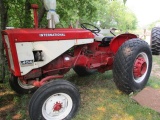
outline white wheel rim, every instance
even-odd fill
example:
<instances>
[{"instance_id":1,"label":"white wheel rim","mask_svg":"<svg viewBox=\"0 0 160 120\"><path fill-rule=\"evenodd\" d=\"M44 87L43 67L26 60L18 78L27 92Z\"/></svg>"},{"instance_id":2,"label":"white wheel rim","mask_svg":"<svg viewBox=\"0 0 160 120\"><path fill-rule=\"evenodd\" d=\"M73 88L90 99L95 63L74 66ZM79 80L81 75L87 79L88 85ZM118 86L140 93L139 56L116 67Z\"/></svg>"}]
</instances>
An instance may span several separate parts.
<instances>
[{"instance_id":1,"label":"white wheel rim","mask_svg":"<svg viewBox=\"0 0 160 120\"><path fill-rule=\"evenodd\" d=\"M22 82L22 81L18 79L18 83L21 88L26 89L31 89L35 87L35 86L23 83Z\"/></svg>"},{"instance_id":2,"label":"white wheel rim","mask_svg":"<svg viewBox=\"0 0 160 120\"><path fill-rule=\"evenodd\" d=\"M70 96L64 93L58 93L56 94L55 94L49 97L44 103L42 107L42 113L44 118L48 120L61 120L65 118L71 111L72 110L73 102ZM61 105L62 106L58 109L60 110L55 110L55 105L56 107L57 103Z\"/></svg>"},{"instance_id":3,"label":"white wheel rim","mask_svg":"<svg viewBox=\"0 0 160 120\"><path fill-rule=\"evenodd\" d=\"M133 78L136 83L141 83L143 81L147 74L149 65L149 61L148 57L146 53L142 52L143 53L138 54L136 58L137 60L138 57L142 57L145 61L147 66L146 69L145 73L140 77L136 78L135 79L133 72L132 75L133 73ZM134 63L135 63L135 62L134 61Z\"/></svg>"}]
</instances>

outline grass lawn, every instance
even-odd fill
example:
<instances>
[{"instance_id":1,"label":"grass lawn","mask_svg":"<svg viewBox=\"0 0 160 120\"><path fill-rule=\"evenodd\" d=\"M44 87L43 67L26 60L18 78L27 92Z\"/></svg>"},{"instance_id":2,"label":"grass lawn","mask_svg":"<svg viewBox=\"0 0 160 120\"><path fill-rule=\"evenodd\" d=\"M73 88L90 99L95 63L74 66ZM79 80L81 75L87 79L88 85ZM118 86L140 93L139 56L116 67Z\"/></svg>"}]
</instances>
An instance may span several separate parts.
<instances>
[{"instance_id":1,"label":"grass lawn","mask_svg":"<svg viewBox=\"0 0 160 120\"><path fill-rule=\"evenodd\" d=\"M131 96L129 96L120 92L116 87L113 81L112 71L108 71L102 74L101 73L97 73L93 75L85 77L78 77L75 72L72 70L67 74L66 74L64 79L66 79L76 84L80 91L81 95L81 105L79 111L73 120L160 120L160 114L148 108L143 107L141 106L131 99ZM0 120L13 120L11 119L29 120L28 113L28 102L32 95L18 95L11 90L9 86L7 79L4 84L0 84ZM153 56L154 62L154 66L148 83L147 86L150 86L154 88L160 88L160 77L158 76L158 72L160 76L160 56Z\"/></svg>"}]
</instances>

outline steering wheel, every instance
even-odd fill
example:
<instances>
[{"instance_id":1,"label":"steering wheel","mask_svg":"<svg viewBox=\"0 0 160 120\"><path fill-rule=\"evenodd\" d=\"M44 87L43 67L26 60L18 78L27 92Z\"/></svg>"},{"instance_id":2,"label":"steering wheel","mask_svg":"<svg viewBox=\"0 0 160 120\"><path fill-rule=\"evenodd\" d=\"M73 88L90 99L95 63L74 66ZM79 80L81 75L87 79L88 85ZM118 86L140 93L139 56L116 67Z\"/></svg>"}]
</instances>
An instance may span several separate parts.
<instances>
[{"instance_id":1,"label":"steering wheel","mask_svg":"<svg viewBox=\"0 0 160 120\"><path fill-rule=\"evenodd\" d=\"M96 33L99 33L101 31L98 27L94 26L95 25L89 24L89 23L81 23L81 26L84 29L91 31L91 32L96 34ZM88 28L88 27L91 27L91 28ZM92 28L93 28L93 29Z\"/></svg>"}]
</instances>

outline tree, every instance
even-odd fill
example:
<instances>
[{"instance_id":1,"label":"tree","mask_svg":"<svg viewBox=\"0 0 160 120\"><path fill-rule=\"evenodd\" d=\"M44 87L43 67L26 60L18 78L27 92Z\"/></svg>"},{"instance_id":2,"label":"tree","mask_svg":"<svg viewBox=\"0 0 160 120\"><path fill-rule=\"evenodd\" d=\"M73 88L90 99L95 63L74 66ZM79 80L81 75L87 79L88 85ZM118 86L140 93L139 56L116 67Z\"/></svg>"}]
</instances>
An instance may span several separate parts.
<instances>
[{"instance_id":1,"label":"tree","mask_svg":"<svg viewBox=\"0 0 160 120\"><path fill-rule=\"evenodd\" d=\"M111 3L116 2L118 1L116 0L112 0L114 1L108 0L69 0L71 1L58 0L57 3L57 12L60 16L60 24L64 27L68 27L71 23L74 24L78 22L88 22L93 24L94 23L100 20L101 20L103 25L105 21L106 22L110 24L107 25L106 23L106 27L110 27L111 25L110 26L111 21L114 25L115 24L114 20L111 15L107 13L114 10L111 9L114 9L114 6L112 6L113 8L110 7ZM41 27L46 27L47 23L46 17L46 13L42 3L42 0L19 0L21 1L15 0L11 0L13 1L6 0L9 5L9 13L8 11L9 21L8 26L21 27L21 28L26 27L31 27L33 26L32 23L33 20L31 12L30 7L31 4L36 3L39 5L39 15L38 19ZM119 7L122 7L122 1L121 3L119 2L120 3ZM124 0L124 4L125 2L127 0Z\"/></svg>"},{"instance_id":2,"label":"tree","mask_svg":"<svg viewBox=\"0 0 160 120\"><path fill-rule=\"evenodd\" d=\"M128 1L127 0L123 0L124 4Z\"/></svg>"},{"instance_id":3,"label":"tree","mask_svg":"<svg viewBox=\"0 0 160 120\"><path fill-rule=\"evenodd\" d=\"M94 16L97 10L96 5L96 1L99 1L97 0L92 1L88 0L71 0L68 2L69 1L59 0L57 3L57 12L60 16L60 20L63 26L68 26L72 21L72 23L76 23L76 21L83 22L87 22L85 21L92 22L93 22L95 17L96 16Z\"/></svg>"},{"instance_id":4,"label":"tree","mask_svg":"<svg viewBox=\"0 0 160 120\"><path fill-rule=\"evenodd\" d=\"M155 27L160 27L160 20L158 20L153 22L146 27L150 30L151 30Z\"/></svg>"},{"instance_id":5,"label":"tree","mask_svg":"<svg viewBox=\"0 0 160 120\"><path fill-rule=\"evenodd\" d=\"M127 9L127 8L122 2L117 0L116 2L116 0L112 1L108 1L106 0L107 7L103 7L103 11L102 9L101 11L102 7L99 12L99 16L101 16L99 20L100 22L101 20L101 26L102 28L106 28L115 27L123 31L126 31L136 29L137 23L137 19L134 13L133 13ZM103 13L101 12L102 10L103 12Z\"/></svg>"},{"instance_id":6,"label":"tree","mask_svg":"<svg viewBox=\"0 0 160 120\"><path fill-rule=\"evenodd\" d=\"M7 2L4 0L0 0L0 32L4 29L5 29L6 25L7 25L8 17L8 7L9 9ZM4 78L4 72L6 71L3 70L4 66L2 65L6 64L3 62L5 61L4 57L5 59L4 54L4 45L2 43L2 39L1 32L0 35L0 82L2 82Z\"/></svg>"}]
</instances>

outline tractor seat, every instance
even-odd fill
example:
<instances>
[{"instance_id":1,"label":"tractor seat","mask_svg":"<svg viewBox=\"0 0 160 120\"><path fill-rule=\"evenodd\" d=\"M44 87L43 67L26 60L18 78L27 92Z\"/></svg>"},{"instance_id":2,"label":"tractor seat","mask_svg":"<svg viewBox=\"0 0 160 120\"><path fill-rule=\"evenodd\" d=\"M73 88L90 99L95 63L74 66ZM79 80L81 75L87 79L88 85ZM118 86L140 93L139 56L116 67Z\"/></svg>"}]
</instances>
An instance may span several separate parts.
<instances>
[{"instance_id":1,"label":"tractor seat","mask_svg":"<svg viewBox=\"0 0 160 120\"><path fill-rule=\"evenodd\" d=\"M110 41L115 37L111 36L104 36L103 34L97 33L93 35L95 36L94 37L95 41Z\"/></svg>"},{"instance_id":2,"label":"tractor seat","mask_svg":"<svg viewBox=\"0 0 160 120\"><path fill-rule=\"evenodd\" d=\"M105 37L103 34L97 33L93 35L95 36L94 37L95 41L102 41L103 37L104 39Z\"/></svg>"},{"instance_id":3,"label":"tractor seat","mask_svg":"<svg viewBox=\"0 0 160 120\"><path fill-rule=\"evenodd\" d=\"M102 43L98 46L105 46L103 47L108 46L109 46L110 41L115 37L111 36L105 36L99 33L98 34L94 34L95 38L94 36L95 41L98 41Z\"/></svg>"},{"instance_id":4,"label":"tractor seat","mask_svg":"<svg viewBox=\"0 0 160 120\"><path fill-rule=\"evenodd\" d=\"M110 41L115 37L112 36L107 36L103 38L101 43L100 46L104 47L109 46Z\"/></svg>"},{"instance_id":5,"label":"tractor seat","mask_svg":"<svg viewBox=\"0 0 160 120\"><path fill-rule=\"evenodd\" d=\"M103 38L102 41L103 42L107 42L108 41L109 42L115 37L111 36L107 36Z\"/></svg>"}]
</instances>

